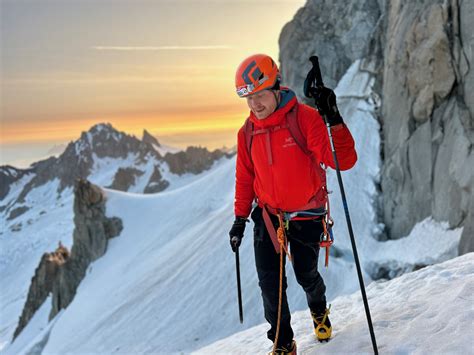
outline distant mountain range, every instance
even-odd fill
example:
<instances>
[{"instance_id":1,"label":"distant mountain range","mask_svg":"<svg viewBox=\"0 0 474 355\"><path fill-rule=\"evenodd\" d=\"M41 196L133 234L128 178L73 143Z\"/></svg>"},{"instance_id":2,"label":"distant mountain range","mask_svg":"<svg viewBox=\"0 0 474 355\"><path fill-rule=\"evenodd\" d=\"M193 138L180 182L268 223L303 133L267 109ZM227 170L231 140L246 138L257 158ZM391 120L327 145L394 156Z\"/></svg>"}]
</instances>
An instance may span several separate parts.
<instances>
[{"instance_id":1,"label":"distant mountain range","mask_svg":"<svg viewBox=\"0 0 474 355\"><path fill-rule=\"evenodd\" d=\"M117 130L109 123L100 123L91 127L87 132L83 132L78 140L70 142L65 148L58 147L51 153L57 153L62 148L63 152L58 156L52 156L48 158L34 163L27 169L21 169L8 165L0 166L0 211L5 215L7 220L12 220L25 212L31 207L26 201L27 195L35 188L57 179L59 183L56 193L60 194L67 188L72 186L77 178L95 180L101 186L108 187L118 190L140 193L157 193L169 187L169 180L164 176L189 174L198 174L210 168L215 161L225 156L231 157L234 153L218 150L210 151L205 148L191 146L184 150L162 146L146 129L141 140L136 137ZM13 184L19 193L12 199L7 198L12 189Z\"/></svg>"}]
</instances>

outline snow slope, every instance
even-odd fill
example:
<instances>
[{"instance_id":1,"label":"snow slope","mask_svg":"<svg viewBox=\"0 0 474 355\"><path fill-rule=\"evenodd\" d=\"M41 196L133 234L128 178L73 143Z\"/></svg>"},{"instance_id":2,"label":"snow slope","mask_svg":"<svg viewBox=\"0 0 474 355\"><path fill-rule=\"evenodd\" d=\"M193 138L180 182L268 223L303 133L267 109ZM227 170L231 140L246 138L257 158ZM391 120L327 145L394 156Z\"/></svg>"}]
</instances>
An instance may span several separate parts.
<instances>
[{"instance_id":1,"label":"snow slope","mask_svg":"<svg viewBox=\"0 0 474 355\"><path fill-rule=\"evenodd\" d=\"M110 241L107 254L92 264L71 305L54 319L54 325L45 333L32 332L5 350L5 354L17 353L11 349L27 349L36 344L45 344L44 353L101 353L190 352L244 329L264 322L260 294L256 278L251 239L252 227L248 226L241 250L241 271L245 318L245 324L239 325L236 298L234 254L230 250L227 234L233 219L233 205L235 162L235 158L220 160L211 170L191 179L186 177L159 194L147 195L120 192L107 189L107 215L122 218L124 227L122 234ZM356 141L359 159L355 168L343 174L350 209L362 264L368 272L376 265L391 265L394 260L401 263L405 271L422 259L430 263L456 256L456 248L462 230L446 231L446 226L429 220L409 238L384 243L375 240L383 226L377 224L374 203L377 193L376 185L380 168L380 147L379 126L373 115L376 101L371 98L372 79L367 73L359 72L357 61L348 71L336 90L341 100L341 110ZM336 246L339 256L331 258L329 269L322 270L329 299L356 291L358 285L335 175L329 170L328 179L333 216L336 221L335 230ZM306 308L306 297L292 275L292 268L288 265L289 285L288 298L292 311ZM103 174L97 172L95 179L102 181ZM366 283L371 281L369 275L365 274Z\"/></svg>"},{"instance_id":2,"label":"snow slope","mask_svg":"<svg viewBox=\"0 0 474 355\"><path fill-rule=\"evenodd\" d=\"M74 226L72 206L73 202L72 189L64 190L62 195L58 198L56 191L60 182L56 179L31 191L26 198L25 204L33 207L15 220L6 222L1 228L3 233L0 238L0 350L11 340L26 300L27 295L31 280L44 252L56 250L59 240L70 249L72 242L72 234ZM17 182L6 199L15 199L21 190L14 187L20 186L23 182ZM22 224L21 230L16 232L10 230L11 224Z\"/></svg>"},{"instance_id":3,"label":"snow slope","mask_svg":"<svg viewBox=\"0 0 474 355\"><path fill-rule=\"evenodd\" d=\"M474 252L442 263L424 268L418 271L409 273L388 282L373 282L367 289L372 318L379 351L382 354L472 354L474 349ZM333 324L333 339L327 343L317 343L312 333L312 322L308 311L293 312L293 321L299 354L369 354L373 352L363 305L359 291L351 295L339 297L333 300L331 307L331 320ZM267 325L263 324L239 333L196 351L195 354L239 354L260 353L271 350L271 343L266 338Z\"/></svg>"},{"instance_id":4,"label":"snow slope","mask_svg":"<svg viewBox=\"0 0 474 355\"><path fill-rule=\"evenodd\" d=\"M73 241L72 236L74 227L73 216L73 188L68 188L57 194L60 180L56 179L33 189L27 194L23 205L31 208L23 214L12 220L8 220L6 212L0 212L0 286L0 351L10 342L17 324L26 300L31 279L43 253L55 251L59 241L70 250ZM94 165L88 180L100 186L107 186L112 184L116 172L119 168L134 167L146 172L129 188L131 192L143 191L157 161L151 158L144 163L136 164L137 154L130 154L126 159L112 158L100 158L93 154ZM178 176L170 172L167 164L162 164L163 175L170 184L167 190L173 190L203 177L205 173L201 176L188 173ZM25 185L34 177L34 172L24 176L10 187L10 192L1 202L2 206L8 205L17 199ZM221 161L215 162L214 167L218 165L227 158L222 158Z\"/></svg>"}]
</instances>

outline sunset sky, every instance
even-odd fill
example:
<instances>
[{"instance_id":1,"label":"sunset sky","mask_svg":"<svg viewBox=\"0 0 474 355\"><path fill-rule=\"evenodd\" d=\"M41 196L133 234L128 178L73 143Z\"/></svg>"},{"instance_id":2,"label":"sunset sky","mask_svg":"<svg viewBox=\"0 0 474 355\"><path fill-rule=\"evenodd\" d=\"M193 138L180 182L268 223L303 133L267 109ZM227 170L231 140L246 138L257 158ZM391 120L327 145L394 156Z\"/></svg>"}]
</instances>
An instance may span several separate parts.
<instances>
[{"instance_id":1,"label":"sunset sky","mask_svg":"<svg viewBox=\"0 0 474 355\"><path fill-rule=\"evenodd\" d=\"M266 53L278 60L278 40L281 29L304 4L305 0L272 1L268 0L56 0L1 0L1 164L11 164L18 167L27 167L29 163L45 156L50 148L77 139L81 132L100 122L109 122L117 129L141 137L144 128L157 137L162 143L177 146L199 145L211 148L235 145L236 131L243 122L248 110L245 102L236 96L233 85L235 69L246 56L256 53Z\"/></svg>"}]
</instances>

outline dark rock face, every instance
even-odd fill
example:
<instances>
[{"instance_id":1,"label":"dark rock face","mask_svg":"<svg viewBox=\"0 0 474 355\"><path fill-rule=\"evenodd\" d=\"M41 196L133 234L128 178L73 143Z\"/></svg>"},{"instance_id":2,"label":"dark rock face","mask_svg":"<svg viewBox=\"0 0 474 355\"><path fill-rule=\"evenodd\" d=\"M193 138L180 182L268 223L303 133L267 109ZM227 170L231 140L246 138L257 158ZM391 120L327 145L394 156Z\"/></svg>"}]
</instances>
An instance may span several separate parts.
<instances>
[{"instance_id":1,"label":"dark rock face","mask_svg":"<svg viewBox=\"0 0 474 355\"><path fill-rule=\"evenodd\" d=\"M471 198L468 216L467 216L460 242L459 249L459 254L463 254L468 253L474 251L474 211L473 213L474 205L474 195L471 193Z\"/></svg>"},{"instance_id":2,"label":"dark rock face","mask_svg":"<svg viewBox=\"0 0 474 355\"><path fill-rule=\"evenodd\" d=\"M131 168L119 168L116 173L112 184L110 188L122 191L127 191L136 181L136 177L143 175L143 172L137 169L129 167Z\"/></svg>"},{"instance_id":3,"label":"dark rock face","mask_svg":"<svg viewBox=\"0 0 474 355\"><path fill-rule=\"evenodd\" d=\"M58 159L54 157L49 158L32 164L32 170L35 174L34 178L26 184L16 201L16 203L21 203L25 202L25 198L28 193L33 189L46 183L54 179L57 167L57 163Z\"/></svg>"},{"instance_id":4,"label":"dark rock face","mask_svg":"<svg viewBox=\"0 0 474 355\"><path fill-rule=\"evenodd\" d=\"M93 166L93 151L89 149L82 149L84 133L83 133L78 141L69 143L65 151L57 160L56 164L51 168L54 175L49 178L59 177L60 181L59 192L63 191L67 187L73 186L75 180L79 178L84 179L89 175Z\"/></svg>"},{"instance_id":5,"label":"dark rock face","mask_svg":"<svg viewBox=\"0 0 474 355\"><path fill-rule=\"evenodd\" d=\"M30 209L28 206L21 206L12 210L7 218L7 220L11 220L16 218L17 217L21 215Z\"/></svg>"},{"instance_id":6,"label":"dark rock face","mask_svg":"<svg viewBox=\"0 0 474 355\"><path fill-rule=\"evenodd\" d=\"M376 28L381 12L377 0L341 1L308 0L305 6L298 11L293 20L284 26L279 39L281 69L283 83L296 91L299 97L303 99L303 82L307 73L310 68L310 64L308 60L311 55L318 55L325 85L333 88L348 68L355 60L363 57L366 51L368 40Z\"/></svg>"},{"instance_id":7,"label":"dark rock face","mask_svg":"<svg viewBox=\"0 0 474 355\"><path fill-rule=\"evenodd\" d=\"M4 199L9 192L11 184L20 179L26 174L32 172L32 169L19 169L9 165L0 166L0 200Z\"/></svg>"},{"instance_id":8,"label":"dark rock face","mask_svg":"<svg viewBox=\"0 0 474 355\"><path fill-rule=\"evenodd\" d=\"M32 170L35 174L34 178L28 183L24 187L16 201L16 203L20 203L24 202L26 197L30 191L37 187L41 186L57 178L60 180L60 184L58 192L60 192L69 186L72 186L76 178L86 178L89 174L93 164L92 157L92 153L86 151L81 155L76 154L75 143L71 142L61 156L57 158L53 156L47 159L32 164Z\"/></svg>"},{"instance_id":9,"label":"dark rock face","mask_svg":"<svg viewBox=\"0 0 474 355\"><path fill-rule=\"evenodd\" d=\"M21 231L22 227L22 223L20 222L18 223L16 223L11 226L10 229L13 232L17 232Z\"/></svg>"},{"instance_id":10,"label":"dark rock face","mask_svg":"<svg viewBox=\"0 0 474 355\"><path fill-rule=\"evenodd\" d=\"M143 132L142 142L157 146L157 147L161 147L161 145L155 137L153 136L145 129Z\"/></svg>"},{"instance_id":11,"label":"dark rock face","mask_svg":"<svg viewBox=\"0 0 474 355\"><path fill-rule=\"evenodd\" d=\"M75 187L74 214L74 218L75 228L73 234L73 244L70 257L68 261L60 270L58 274L58 280L53 286L53 306L50 317L51 319L62 309L67 307L72 301L75 295L77 288L84 277L89 264L106 253L108 239L117 236L123 228L121 220L117 218L107 218L105 215L105 199L102 190L97 186L85 180L78 180Z\"/></svg>"},{"instance_id":12,"label":"dark rock face","mask_svg":"<svg viewBox=\"0 0 474 355\"><path fill-rule=\"evenodd\" d=\"M364 68L376 76L375 89L382 98L382 106L379 119L382 125L384 163L381 178L383 217L389 238L398 238L406 235L416 223L431 215L438 221L449 221L451 227L465 226L459 251L473 251L472 205L474 182L474 157L472 147L474 139L473 119L474 107L474 73L473 69L474 34L474 2L463 0L370 1L362 0L348 3L344 1L327 2L320 0L309 0L290 23L285 26L280 37L280 53L283 81L302 95L302 86L308 67L307 58L314 53L319 55L326 86L334 86L352 61L361 58Z\"/></svg>"},{"instance_id":13,"label":"dark rock face","mask_svg":"<svg viewBox=\"0 0 474 355\"><path fill-rule=\"evenodd\" d=\"M43 255L32 279L26 303L21 316L17 327L14 333L14 339L18 336L47 298L52 291L53 285L57 279L58 271L63 264L69 259L69 251L60 243L55 252L51 253L46 253Z\"/></svg>"},{"instance_id":14,"label":"dark rock face","mask_svg":"<svg viewBox=\"0 0 474 355\"><path fill-rule=\"evenodd\" d=\"M429 265L424 264L414 264L402 263L398 261L392 260L394 261L388 261L382 264L375 263L366 269L370 271L370 275L373 280L382 280L380 279L389 280L395 278L409 272L415 271L423 268Z\"/></svg>"},{"instance_id":15,"label":"dark rock face","mask_svg":"<svg viewBox=\"0 0 474 355\"><path fill-rule=\"evenodd\" d=\"M168 164L172 173L179 175L189 172L194 174L198 174L211 167L215 160L219 159L225 155L220 150L216 150L210 153L206 148L196 147L188 147L185 152L180 152L173 154L167 153L164 158L164 159Z\"/></svg>"},{"instance_id":16,"label":"dark rock face","mask_svg":"<svg viewBox=\"0 0 474 355\"><path fill-rule=\"evenodd\" d=\"M474 156L472 152L474 137L472 117L474 109L465 89L466 82L469 78L468 70L472 57L473 41L472 36L461 41L466 26L472 28L472 21L462 22L462 12L473 12L474 2L447 1L436 1L390 2L385 52L382 117L385 140L384 151L385 160L382 176L382 190L384 194L384 217L392 238L398 238L407 234L415 223L431 215L437 220L448 220L452 228L466 224L474 183L473 176Z\"/></svg>"},{"instance_id":17,"label":"dark rock face","mask_svg":"<svg viewBox=\"0 0 474 355\"><path fill-rule=\"evenodd\" d=\"M156 193L164 190L165 189L169 186L169 182L168 181L163 179L160 171L159 166L154 166L154 170L146 187L144 191L145 194Z\"/></svg>"},{"instance_id":18,"label":"dark rock face","mask_svg":"<svg viewBox=\"0 0 474 355\"><path fill-rule=\"evenodd\" d=\"M52 306L50 320L62 309L66 308L72 301L75 295L77 288L84 277L88 266L95 260L105 254L107 247L108 240L120 234L123 227L121 219L105 217L105 196L100 188L85 180L78 179L75 186L74 215L75 228L73 233L73 246L70 254L64 247L60 247L54 254L45 254L42 259L30 286L27 300L19 324L15 333L15 337L19 334L50 293L52 293Z\"/></svg>"}]
</instances>

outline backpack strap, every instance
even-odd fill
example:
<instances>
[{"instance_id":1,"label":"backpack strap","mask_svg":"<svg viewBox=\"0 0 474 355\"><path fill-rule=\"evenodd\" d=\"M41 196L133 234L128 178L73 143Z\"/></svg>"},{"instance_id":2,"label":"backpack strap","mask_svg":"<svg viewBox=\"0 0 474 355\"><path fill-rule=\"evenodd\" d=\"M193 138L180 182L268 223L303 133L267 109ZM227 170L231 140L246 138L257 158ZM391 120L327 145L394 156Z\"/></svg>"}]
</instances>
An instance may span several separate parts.
<instances>
[{"instance_id":1,"label":"backpack strap","mask_svg":"<svg viewBox=\"0 0 474 355\"><path fill-rule=\"evenodd\" d=\"M287 120L288 128L292 136L297 144L304 153L309 156L312 157L311 151L308 149L306 137L303 134L300 127L297 113L298 109L298 104L296 104L290 111L287 116Z\"/></svg>"},{"instance_id":2,"label":"backpack strap","mask_svg":"<svg viewBox=\"0 0 474 355\"><path fill-rule=\"evenodd\" d=\"M284 128L288 128L291 134L295 141L305 154L311 156L311 152L307 149L306 140L304 136L301 131L298 121L297 114L297 103L289 112L286 118L286 124L281 126L273 127L272 131ZM251 157L251 148L254 134L266 133L270 130L266 129L254 131L254 125L251 121L249 116L244 123L244 131L247 151Z\"/></svg>"},{"instance_id":3,"label":"backpack strap","mask_svg":"<svg viewBox=\"0 0 474 355\"><path fill-rule=\"evenodd\" d=\"M283 128L288 128L292 137L303 152L313 160L312 152L307 148L307 142L306 138L303 134L300 127L298 117L298 104L295 104L292 108L288 113L286 117L286 124L277 127L273 127L272 131L274 131ZM251 121L249 116L245 122L244 129L247 151L251 159L251 149L253 137L255 134L266 133L269 131L266 129L255 131L254 129L254 125Z\"/></svg>"},{"instance_id":4,"label":"backpack strap","mask_svg":"<svg viewBox=\"0 0 474 355\"><path fill-rule=\"evenodd\" d=\"M252 140L253 136L254 126L250 119L250 117L248 117L245 122L244 126L244 130L246 145L247 151L250 157L251 157L251 150Z\"/></svg>"},{"instance_id":5,"label":"backpack strap","mask_svg":"<svg viewBox=\"0 0 474 355\"><path fill-rule=\"evenodd\" d=\"M310 158L313 163L316 170L319 175L322 186L321 192L314 196L315 199L321 199L326 201L326 205L325 207L327 212L325 218L329 222L333 223L330 215L330 211L327 185L326 168L325 166L316 162L312 153L309 149L307 145L307 139L303 134L300 127L298 118L297 113L297 109L298 105L296 104L292 109L287 116L287 120L288 128L293 138L302 151Z\"/></svg>"}]
</instances>

